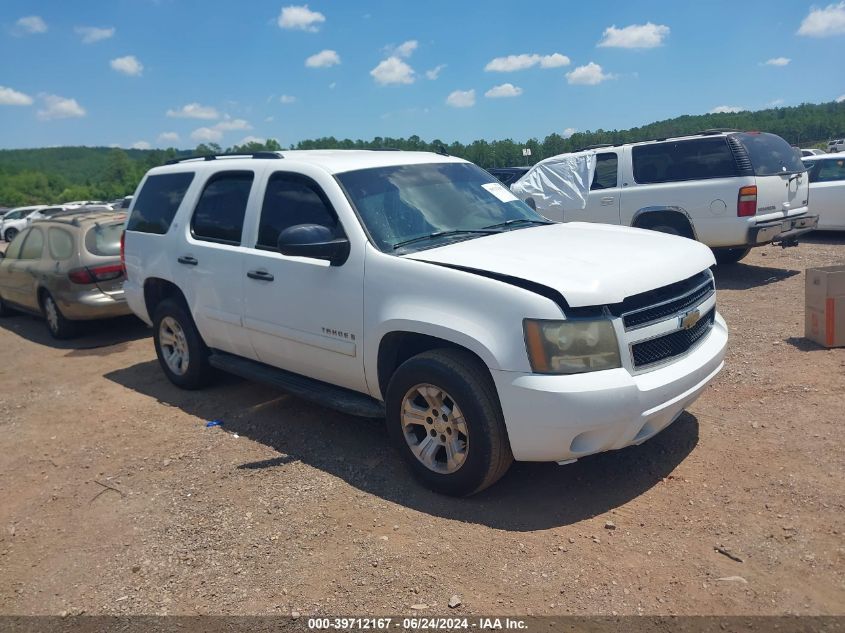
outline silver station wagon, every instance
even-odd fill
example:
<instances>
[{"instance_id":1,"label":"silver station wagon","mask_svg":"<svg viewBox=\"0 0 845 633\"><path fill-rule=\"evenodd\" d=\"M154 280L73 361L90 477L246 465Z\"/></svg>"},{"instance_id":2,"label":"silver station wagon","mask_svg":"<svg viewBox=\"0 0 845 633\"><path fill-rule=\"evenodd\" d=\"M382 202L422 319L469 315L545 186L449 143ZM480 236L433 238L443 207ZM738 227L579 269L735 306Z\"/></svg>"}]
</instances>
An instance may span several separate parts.
<instances>
[{"instance_id":1,"label":"silver station wagon","mask_svg":"<svg viewBox=\"0 0 845 633\"><path fill-rule=\"evenodd\" d=\"M124 269L120 259L120 244L126 214L109 211L83 209L58 214L49 219L36 221L19 233L8 247L4 256L0 253L0 317L17 310L44 317L51 335L56 338L69 338L77 332L76 321L107 318L131 314L123 294Z\"/></svg>"}]
</instances>

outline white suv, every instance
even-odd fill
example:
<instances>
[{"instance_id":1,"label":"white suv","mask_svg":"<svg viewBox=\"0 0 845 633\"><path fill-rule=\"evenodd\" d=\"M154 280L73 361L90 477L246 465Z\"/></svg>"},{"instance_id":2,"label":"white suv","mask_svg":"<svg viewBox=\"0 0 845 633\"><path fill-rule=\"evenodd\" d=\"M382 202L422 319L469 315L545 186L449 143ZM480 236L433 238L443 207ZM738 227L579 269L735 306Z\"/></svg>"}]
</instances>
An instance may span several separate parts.
<instances>
[{"instance_id":1,"label":"white suv","mask_svg":"<svg viewBox=\"0 0 845 633\"><path fill-rule=\"evenodd\" d=\"M714 130L695 135L615 146L597 146L587 153L595 161L588 194L580 206L561 202L559 187L578 183L577 174L542 173L551 169L571 169L579 164L563 155L539 163L510 188L549 219L568 222L578 221L628 225L674 234L697 240L711 247L719 263L735 263L744 257L752 247L773 243L789 246L797 244L796 237L815 228L818 217L808 215L808 178L798 152L779 136L767 133ZM566 179L563 183L556 176Z\"/></svg>"},{"instance_id":2,"label":"white suv","mask_svg":"<svg viewBox=\"0 0 845 633\"><path fill-rule=\"evenodd\" d=\"M213 367L265 382L355 415L387 417L387 430L416 474L432 489L459 496L474 493L495 482L514 460L563 462L645 441L675 420L723 366L728 329L716 310L711 250L687 239L624 227L552 224L516 198L484 170L461 159L430 153L382 151L294 151L184 160L148 171L133 200L125 234L126 298L134 313L153 327L155 348L163 371L177 386L191 389L205 385Z\"/></svg>"}]
</instances>

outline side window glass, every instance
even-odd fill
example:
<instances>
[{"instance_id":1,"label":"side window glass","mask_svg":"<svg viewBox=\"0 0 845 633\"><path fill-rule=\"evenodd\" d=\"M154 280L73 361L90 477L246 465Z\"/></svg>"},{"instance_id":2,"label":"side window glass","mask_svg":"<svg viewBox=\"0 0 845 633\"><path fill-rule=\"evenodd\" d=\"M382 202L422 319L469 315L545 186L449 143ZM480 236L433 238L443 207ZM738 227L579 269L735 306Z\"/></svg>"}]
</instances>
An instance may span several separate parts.
<instances>
[{"instance_id":1,"label":"side window glass","mask_svg":"<svg viewBox=\"0 0 845 633\"><path fill-rule=\"evenodd\" d=\"M20 259L29 260L40 259L43 250L44 242L44 237L42 232L40 229L34 228L29 233L22 247L20 255Z\"/></svg>"},{"instance_id":2,"label":"side window glass","mask_svg":"<svg viewBox=\"0 0 845 633\"><path fill-rule=\"evenodd\" d=\"M12 259L19 259L21 248L28 234L28 231L21 231L12 241L6 250L5 255L5 259L9 260Z\"/></svg>"},{"instance_id":3,"label":"side window glass","mask_svg":"<svg viewBox=\"0 0 845 633\"><path fill-rule=\"evenodd\" d=\"M247 204L254 177L253 171L220 172L212 177L205 186L195 209L191 222L192 235L198 240L237 245L241 243L241 236Z\"/></svg>"},{"instance_id":4,"label":"side window glass","mask_svg":"<svg viewBox=\"0 0 845 633\"><path fill-rule=\"evenodd\" d=\"M158 234L166 234L187 190L194 177L194 172L182 172L149 176L146 180L142 189L136 201L127 225L127 230Z\"/></svg>"},{"instance_id":5,"label":"side window glass","mask_svg":"<svg viewBox=\"0 0 845 633\"><path fill-rule=\"evenodd\" d=\"M56 228L50 228L48 231L48 245L50 254L53 259L60 260L64 260L69 258L73 255L74 245L73 236L68 232L62 229Z\"/></svg>"},{"instance_id":6,"label":"side window glass","mask_svg":"<svg viewBox=\"0 0 845 633\"><path fill-rule=\"evenodd\" d=\"M632 151L634 178L637 183L655 183L728 177L737 176L737 169L733 154L724 137L715 137L682 141L657 143L648 145L635 146Z\"/></svg>"},{"instance_id":7,"label":"side window glass","mask_svg":"<svg viewBox=\"0 0 845 633\"><path fill-rule=\"evenodd\" d=\"M603 153L596 156L597 162L593 181L590 188L592 190L596 190L614 188L618 186L618 155L615 153Z\"/></svg>"},{"instance_id":8,"label":"side window glass","mask_svg":"<svg viewBox=\"0 0 845 633\"><path fill-rule=\"evenodd\" d=\"M321 188L309 178L293 174L275 173L269 179L263 203L256 247L276 250L279 235L284 229L301 224L317 224L326 226L337 232L338 223L335 212Z\"/></svg>"},{"instance_id":9,"label":"side window glass","mask_svg":"<svg viewBox=\"0 0 845 633\"><path fill-rule=\"evenodd\" d=\"M815 170L816 174L815 182L829 182L845 180L845 159L836 159L834 160L828 160L818 161L821 165ZM813 182L812 177L810 182Z\"/></svg>"}]
</instances>

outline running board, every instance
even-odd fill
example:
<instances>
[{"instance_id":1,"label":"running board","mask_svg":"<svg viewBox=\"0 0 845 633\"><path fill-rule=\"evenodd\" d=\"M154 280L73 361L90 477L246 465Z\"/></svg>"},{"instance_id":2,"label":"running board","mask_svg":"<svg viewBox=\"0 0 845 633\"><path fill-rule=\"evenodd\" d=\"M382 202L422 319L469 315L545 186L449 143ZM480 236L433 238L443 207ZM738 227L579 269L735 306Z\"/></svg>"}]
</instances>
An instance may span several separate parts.
<instances>
[{"instance_id":1,"label":"running board","mask_svg":"<svg viewBox=\"0 0 845 633\"><path fill-rule=\"evenodd\" d=\"M223 352L214 351L209 358L210 365L218 369L252 381L260 382L281 389L301 398L350 415L373 418L383 418L385 414L383 403L367 395L273 367L259 362Z\"/></svg>"}]
</instances>

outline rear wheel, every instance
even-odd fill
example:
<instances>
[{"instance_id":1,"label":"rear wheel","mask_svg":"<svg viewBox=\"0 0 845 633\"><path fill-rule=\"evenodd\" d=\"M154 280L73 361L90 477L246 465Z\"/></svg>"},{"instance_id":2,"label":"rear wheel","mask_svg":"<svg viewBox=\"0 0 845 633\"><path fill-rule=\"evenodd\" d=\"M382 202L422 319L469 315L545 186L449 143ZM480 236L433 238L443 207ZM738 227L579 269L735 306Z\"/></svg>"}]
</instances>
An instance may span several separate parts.
<instances>
[{"instance_id":1,"label":"rear wheel","mask_svg":"<svg viewBox=\"0 0 845 633\"><path fill-rule=\"evenodd\" d=\"M506 472L513 460L501 409L492 380L483 365L471 354L461 350L441 349L423 353L409 359L396 370L387 389L386 408L389 434L411 470L422 483L436 492L457 496L474 494L493 484Z\"/></svg>"},{"instance_id":2,"label":"rear wheel","mask_svg":"<svg viewBox=\"0 0 845 633\"><path fill-rule=\"evenodd\" d=\"M714 255L718 264L723 265L728 265L737 263L749 254L751 248L730 248L728 249L714 249Z\"/></svg>"},{"instance_id":3,"label":"rear wheel","mask_svg":"<svg viewBox=\"0 0 845 633\"><path fill-rule=\"evenodd\" d=\"M46 291L42 296L42 311L49 331L52 337L56 339L66 339L74 336L77 332L77 324L67 319L62 313L52 296Z\"/></svg>"},{"instance_id":4,"label":"rear wheel","mask_svg":"<svg viewBox=\"0 0 845 633\"><path fill-rule=\"evenodd\" d=\"M209 352L185 306L180 302L167 298L157 306L154 315L154 344L157 356L164 373L173 384L185 389L197 389L206 385L210 380L212 369L208 362Z\"/></svg>"},{"instance_id":5,"label":"rear wheel","mask_svg":"<svg viewBox=\"0 0 845 633\"><path fill-rule=\"evenodd\" d=\"M20 232L14 228L8 228L4 234L4 238L6 242L11 242L16 236Z\"/></svg>"}]
</instances>

